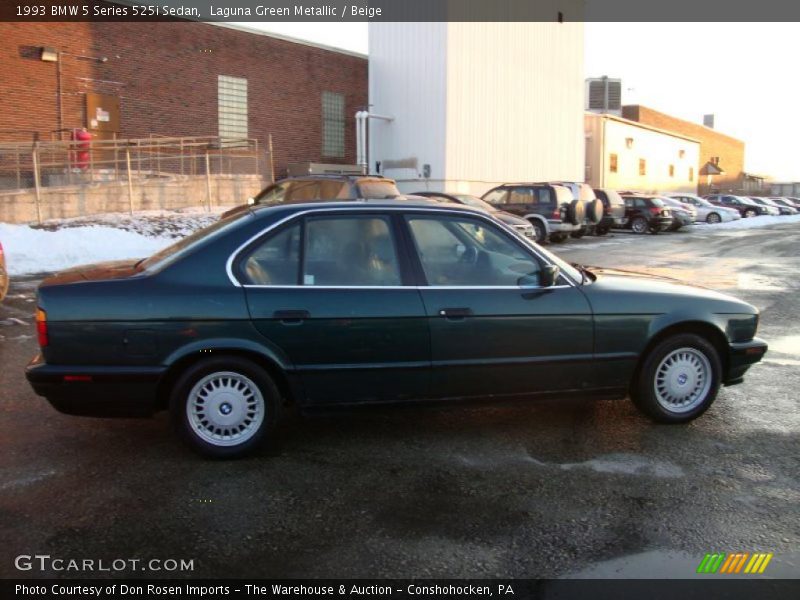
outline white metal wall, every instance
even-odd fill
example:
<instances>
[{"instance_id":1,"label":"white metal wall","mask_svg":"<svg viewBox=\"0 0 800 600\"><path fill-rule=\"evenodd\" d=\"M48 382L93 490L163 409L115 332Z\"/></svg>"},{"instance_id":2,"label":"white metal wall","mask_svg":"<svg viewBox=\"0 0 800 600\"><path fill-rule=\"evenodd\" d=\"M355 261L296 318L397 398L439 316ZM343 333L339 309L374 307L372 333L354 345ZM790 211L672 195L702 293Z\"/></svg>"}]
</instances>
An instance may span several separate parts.
<instances>
[{"instance_id":1,"label":"white metal wall","mask_svg":"<svg viewBox=\"0 0 800 600\"><path fill-rule=\"evenodd\" d=\"M446 89L446 45L447 23L399 23L371 22L369 26L369 93L370 111L395 118L390 124L376 119L369 122L369 150L370 172L374 172L376 161L383 162L381 173L402 181L419 179L424 164L431 164L432 178L444 178ZM416 166L403 168L387 168L387 161L405 162ZM420 184L414 183L410 187L417 190Z\"/></svg>"},{"instance_id":2,"label":"white metal wall","mask_svg":"<svg viewBox=\"0 0 800 600\"><path fill-rule=\"evenodd\" d=\"M586 113L587 157L587 179L593 186L615 189L649 192L685 191L696 192L698 180L699 142L643 127L635 123ZM617 173L610 171L610 154L617 154ZM645 159L645 175L639 175L639 159ZM670 164L673 168L673 175L670 175Z\"/></svg>"},{"instance_id":3,"label":"white metal wall","mask_svg":"<svg viewBox=\"0 0 800 600\"><path fill-rule=\"evenodd\" d=\"M397 179L403 192L426 189L481 193L500 182L532 180L584 180L583 92L583 26L581 22L551 23L370 23L370 111L395 117L393 123L370 122L370 168L374 171L375 163L417 165L413 168L382 168L382 174ZM425 163L431 165L430 179L421 177Z\"/></svg>"}]
</instances>

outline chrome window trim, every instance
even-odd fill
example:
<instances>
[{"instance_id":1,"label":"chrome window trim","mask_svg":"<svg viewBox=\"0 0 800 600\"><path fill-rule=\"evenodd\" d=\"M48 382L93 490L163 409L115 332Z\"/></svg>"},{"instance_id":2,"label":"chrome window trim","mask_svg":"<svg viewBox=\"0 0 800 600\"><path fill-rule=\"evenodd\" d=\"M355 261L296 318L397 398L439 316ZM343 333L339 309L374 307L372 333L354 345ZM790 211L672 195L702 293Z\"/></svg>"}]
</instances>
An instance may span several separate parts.
<instances>
[{"instance_id":1,"label":"chrome window trim","mask_svg":"<svg viewBox=\"0 0 800 600\"><path fill-rule=\"evenodd\" d=\"M279 220L252 236L233 251L226 261L226 272L229 279L235 287L248 288L267 288L278 289L285 288L336 289L514 289L518 290L557 289L565 287L573 287L577 284L562 272L559 276L568 284L545 288L541 286L355 286L318 286L292 285L288 286L244 284L237 280L232 271L233 263L241 252L254 241L293 219L316 213L341 212L399 212L409 213L420 212L437 214L473 217L483 220L491 225L505 229L515 243L522 241L525 249L535 255L543 264L552 265L525 237L519 236L513 228L498 220L476 210L455 210L444 208L429 208L412 206L406 207L387 207L341 206L317 207L299 211Z\"/></svg>"}]
</instances>

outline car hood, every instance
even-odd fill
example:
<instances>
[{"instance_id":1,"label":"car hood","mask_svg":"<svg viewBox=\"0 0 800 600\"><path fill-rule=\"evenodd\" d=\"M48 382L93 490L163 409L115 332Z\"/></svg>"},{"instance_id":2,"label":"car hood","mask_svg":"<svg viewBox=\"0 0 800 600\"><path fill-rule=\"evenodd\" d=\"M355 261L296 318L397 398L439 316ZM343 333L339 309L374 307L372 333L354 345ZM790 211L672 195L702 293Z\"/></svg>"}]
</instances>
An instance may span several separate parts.
<instances>
[{"instance_id":1,"label":"car hood","mask_svg":"<svg viewBox=\"0 0 800 600\"><path fill-rule=\"evenodd\" d=\"M665 299L669 298L681 302L693 300L711 301L718 305L719 312L733 312L740 313L757 314L758 310L753 306L732 296L699 285L693 284L670 277L639 272L597 267L587 267L598 279L589 287L608 292L635 293Z\"/></svg>"},{"instance_id":2,"label":"car hood","mask_svg":"<svg viewBox=\"0 0 800 600\"><path fill-rule=\"evenodd\" d=\"M491 213L492 216L504 223L513 226L526 226L531 224L527 220L507 212L498 210Z\"/></svg>"},{"instance_id":3,"label":"car hood","mask_svg":"<svg viewBox=\"0 0 800 600\"><path fill-rule=\"evenodd\" d=\"M136 266L140 260L125 260L111 261L79 266L58 273L51 277L45 279L39 286L43 287L91 281L109 280L126 278L140 273L142 271Z\"/></svg>"}]
</instances>

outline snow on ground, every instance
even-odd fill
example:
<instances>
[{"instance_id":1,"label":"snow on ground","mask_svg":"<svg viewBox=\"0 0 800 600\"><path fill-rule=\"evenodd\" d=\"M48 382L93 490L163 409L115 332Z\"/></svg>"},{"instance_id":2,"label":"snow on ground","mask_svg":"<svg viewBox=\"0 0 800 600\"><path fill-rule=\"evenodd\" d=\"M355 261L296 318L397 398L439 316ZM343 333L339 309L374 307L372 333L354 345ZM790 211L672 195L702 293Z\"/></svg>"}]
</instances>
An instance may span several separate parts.
<instances>
[{"instance_id":1,"label":"snow on ground","mask_svg":"<svg viewBox=\"0 0 800 600\"><path fill-rule=\"evenodd\" d=\"M183 237L216 221L225 207L206 212L204 208L185 209L180 211L141 211L133 215L111 214L45 221L41 226L16 225L0 223L0 240L5 252L8 271L11 276L57 271L87 263L147 257Z\"/></svg>"},{"instance_id":2,"label":"snow on ground","mask_svg":"<svg viewBox=\"0 0 800 600\"><path fill-rule=\"evenodd\" d=\"M83 264L102 261L141 258L148 256L181 238L216 221L227 207L217 207L208 212L203 206L173 211L142 211L133 214L110 214L48 221L40 226L16 225L0 223L0 241L4 247L9 273L13 276L57 271ZM714 225L696 224L687 230L701 235L707 232L756 228L779 224L800 223L800 215L775 217L763 216ZM591 244L612 243L599 238ZM567 244L559 247L559 251L570 248Z\"/></svg>"}]
</instances>

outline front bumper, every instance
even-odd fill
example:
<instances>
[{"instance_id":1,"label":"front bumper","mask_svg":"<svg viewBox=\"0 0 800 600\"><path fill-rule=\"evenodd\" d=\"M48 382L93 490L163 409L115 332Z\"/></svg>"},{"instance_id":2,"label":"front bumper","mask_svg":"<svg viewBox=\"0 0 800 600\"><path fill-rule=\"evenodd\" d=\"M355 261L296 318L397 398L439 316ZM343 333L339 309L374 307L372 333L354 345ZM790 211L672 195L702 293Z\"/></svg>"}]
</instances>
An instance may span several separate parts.
<instances>
[{"instance_id":1,"label":"front bumper","mask_svg":"<svg viewBox=\"0 0 800 600\"><path fill-rule=\"evenodd\" d=\"M76 366L50 365L46 364L41 355L37 355L26 368L26 378L36 393L46 398L55 409L66 414L84 416L113 417L140 417L152 415L157 409L157 397L158 385L167 368L161 366L153 367Z\"/></svg>"},{"instance_id":2,"label":"front bumper","mask_svg":"<svg viewBox=\"0 0 800 600\"><path fill-rule=\"evenodd\" d=\"M723 385L734 385L742 382L745 373L752 365L760 361L768 350L768 346L766 342L759 338L754 338L748 342L730 343L727 358L727 371L724 375L723 380Z\"/></svg>"}]
</instances>

